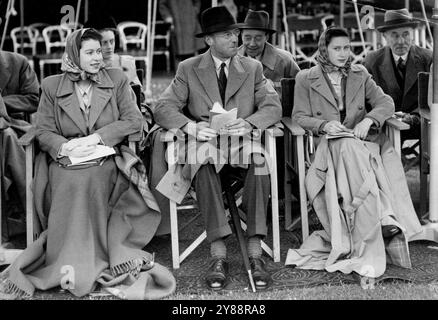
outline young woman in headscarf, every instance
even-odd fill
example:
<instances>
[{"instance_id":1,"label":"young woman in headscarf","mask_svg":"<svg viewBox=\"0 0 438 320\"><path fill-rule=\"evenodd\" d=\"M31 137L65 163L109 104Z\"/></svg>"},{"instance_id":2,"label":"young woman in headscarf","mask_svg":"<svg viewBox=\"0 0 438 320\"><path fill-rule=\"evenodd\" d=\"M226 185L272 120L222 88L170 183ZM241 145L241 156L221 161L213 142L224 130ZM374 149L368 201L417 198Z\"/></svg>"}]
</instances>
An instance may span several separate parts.
<instances>
[{"instance_id":1,"label":"young woman in headscarf","mask_svg":"<svg viewBox=\"0 0 438 320\"><path fill-rule=\"evenodd\" d=\"M42 94L37 113L36 136L42 152L36 162L35 193L35 206L45 231L0 276L0 297L15 297L32 296L35 289L44 290L60 286L78 297L83 296L93 291L98 283L105 287L123 284L129 289L140 277L142 270L157 270L152 255L142 250L154 234L160 220L159 213L149 208L139 191L120 170L117 155L105 157L79 165L71 166L70 157L82 158L91 154L99 144L118 148L126 137L142 129L142 117L131 95L128 81L120 69L102 69L101 36L95 29L82 29L74 32L68 37L62 63L63 74L47 77L42 81ZM165 271L159 269L168 277L169 282L160 284L161 289L172 287L173 277ZM140 298L148 296L146 292L140 292ZM158 275L148 286L159 280ZM159 296L160 289L151 294Z\"/></svg>"},{"instance_id":2,"label":"young woman in headscarf","mask_svg":"<svg viewBox=\"0 0 438 320\"><path fill-rule=\"evenodd\" d=\"M422 230L413 207L400 159L381 129L385 122L394 112L393 100L379 88L362 65L352 65L349 33L344 29L332 26L322 33L318 45L317 65L309 69L300 71L296 78L294 105L292 116L295 121L314 136L317 146L313 161L305 179L308 197L323 227L306 239L300 248L289 250L286 263L305 269L350 272L373 278L381 276L385 272L387 262L409 268L411 264L407 242L408 238ZM341 134L350 135L346 137L328 138Z\"/></svg>"}]
</instances>

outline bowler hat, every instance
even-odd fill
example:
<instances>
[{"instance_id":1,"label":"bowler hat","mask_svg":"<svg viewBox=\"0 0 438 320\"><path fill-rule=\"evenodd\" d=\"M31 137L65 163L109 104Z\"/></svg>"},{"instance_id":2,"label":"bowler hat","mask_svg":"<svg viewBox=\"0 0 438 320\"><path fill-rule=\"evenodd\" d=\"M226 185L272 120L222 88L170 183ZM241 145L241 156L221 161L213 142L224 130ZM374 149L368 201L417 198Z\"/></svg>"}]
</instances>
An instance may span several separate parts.
<instances>
[{"instance_id":1,"label":"bowler hat","mask_svg":"<svg viewBox=\"0 0 438 320\"><path fill-rule=\"evenodd\" d=\"M277 31L275 30L270 28L269 23L269 16L268 12L264 11L265 10L256 11L249 9L249 10L246 17L244 21L244 23L238 24L239 29L255 29L265 31L270 33L274 33Z\"/></svg>"},{"instance_id":2,"label":"bowler hat","mask_svg":"<svg viewBox=\"0 0 438 320\"><path fill-rule=\"evenodd\" d=\"M236 29L237 25L235 18L231 14L225 6L218 6L209 8L202 12L201 17L201 26L202 32L195 36L199 38L213 33Z\"/></svg>"},{"instance_id":3,"label":"bowler hat","mask_svg":"<svg viewBox=\"0 0 438 320\"><path fill-rule=\"evenodd\" d=\"M418 21L414 20L409 12L406 8L395 10L389 10L385 12L384 19L384 25L377 27L377 31L384 32L388 30L403 27L410 27L414 28L418 25Z\"/></svg>"}]
</instances>

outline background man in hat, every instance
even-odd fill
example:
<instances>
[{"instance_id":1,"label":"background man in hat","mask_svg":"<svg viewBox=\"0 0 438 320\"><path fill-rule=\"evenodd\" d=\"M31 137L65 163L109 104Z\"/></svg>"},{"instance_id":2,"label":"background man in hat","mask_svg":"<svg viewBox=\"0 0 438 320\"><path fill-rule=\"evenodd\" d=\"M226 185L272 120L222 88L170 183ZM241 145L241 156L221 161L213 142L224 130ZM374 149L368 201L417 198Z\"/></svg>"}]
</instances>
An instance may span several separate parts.
<instances>
[{"instance_id":1,"label":"background man in hat","mask_svg":"<svg viewBox=\"0 0 438 320\"><path fill-rule=\"evenodd\" d=\"M258 60L263 64L263 72L266 78L272 81L277 92L281 93L280 79L285 78L294 78L300 69L296 63L291 53L275 47L268 42L269 36L277 32L269 27L269 14L265 11L254 11L250 9L243 24L238 24L241 31L243 45L239 49L238 53L243 56L249 56Z\"/></svg>"},{"instance_id":2,"label":"background man in hat","mask_svg":"<svg viewBox=\"0 0 438 320\"><path fill-rule=\"evenodd\" d=\"M167 129L179 128L196 139L198 143L207 142L216 138L218 132L209 127L209 112L215 102L219 102L227 110L238 108L237 119L226 125L227 134L237 136L245 136L251 133L253 129L263 130L279 121L281 116L281 107L278 95L263 75L262 65L254 59L237 55L239 30L233 17L224 6L208 8L201 15L202 32L196 37L203 37L210 49L203 54L182 61L178 67L175 78L159 99L154 112L156 123ZM211 243L211 251L212 261L206 278L207 284L213 290L222 289L226 283L228 272L227 252L224 240L231 232L225 212L219 175L212 164L208 163L200 165L193 182L197 196L199 210L204 216L208 241ZM256 286L260 288L267 287L270 278L264 267L260 240L267 234L266 217L269 194L269 176L265 174L256 174L254 162L246 169L236 168L244 177L243 206L247 215L248 252Z\"/></svg>"},{"instance_id":3,"label":"background man in hat","mask_svg":"<svg viewBox=\"0 0 438 320\"><path fill-rule=\"evenodd\" d=\"M2 185L3 192L7 192L8 205L13 202L18 204L18 210L8 210L9 219L2 219L3 226L1 235L4 242L8 241L13 232L12 224L7 224L13 220L20 222L24 227L25 193L25 153L23 147L18 144L18 138L27 131L30 127L25 115L29 115L37 110L39 98L39 84L35 73L24 56L15 53L4 51L0 51L0 161L2 176L0 177ZM4 244L10 249L12 244ZM15 217L16 211L22 214Z\"/></svg>"},{"instance_id":4,"label":"background man in hat","mask_svg":"<svg viewBox=\"0 0 438 320\"><path fill-rule=\"evenodd\" d=\"M389 10L385 13L384 24L377 28L382 33L388 45L376 51L368 53L364 61L364 65L372 75L377 84L382 88L384 92L393 98L395 105L395 111L403 112L403 116L402 120L411 126L410 131L402 131L402 141L409 139L420 139L420 124L418 106L418 89L417 76L420 71L429 71L432 60L432 50L419 47L413 44L414 36L414 31L418 22L413 20L407 9L400 9L398 10Z\"/></svg>"}]
</instances>

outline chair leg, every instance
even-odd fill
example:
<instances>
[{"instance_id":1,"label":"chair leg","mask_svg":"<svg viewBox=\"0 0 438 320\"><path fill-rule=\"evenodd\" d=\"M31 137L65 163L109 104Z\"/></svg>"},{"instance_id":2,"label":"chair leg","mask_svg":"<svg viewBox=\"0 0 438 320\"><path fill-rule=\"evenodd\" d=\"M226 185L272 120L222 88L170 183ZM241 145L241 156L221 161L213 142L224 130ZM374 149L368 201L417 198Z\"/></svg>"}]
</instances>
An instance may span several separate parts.
<instances>
[{"instance_id":1,"label":"chair leg","mask_svg":"<svg viewBox=\"0 0 438 320\"><path fill-rule=\"evenodd\" d=\"M305 185L305 170L304 149L304 145L303 136L296 136L296 146L297 154L296 152L297 160L298 173L299 185L299 192L300 210L302 227L302 231L303 241L309 236L309 227L308 218L307 203L307 199Z\"/></svg>"},{"instance_id":2,"label":"chair leg","mask_svg":"<svg viewBox=\"0 0 438 320\"><path fill-rule=\"evenodd\" d=\"M284 194L285 198L284 207L285 225L285 229L288 230L292 222L292 205L291 207L292 201L292 197L291 195L292 189L291 185L292 181L292 177L289 166L290 166L290 162L291 152L285 152L288 150L292 150L291 137L289 134L285 133L284 140L284 151L285 149L284 156L285 159L284 164Z\"/></svg>"},{"instance_id":3,"label":"chair leg","mask_svg":"<svg viewBox=\"0 0 438 320\"><path fill-rule=\"evenodd\" d=\"M268 139L267 144L268 152L270 156L271 160L271 199L272 217L273 239L273 256L274 262L280 262L280 238L279 223L278 200L278 195L277 172L276 145L276 141L274 136L270 133L267 133Z\"/></svg>"}]
</instances>

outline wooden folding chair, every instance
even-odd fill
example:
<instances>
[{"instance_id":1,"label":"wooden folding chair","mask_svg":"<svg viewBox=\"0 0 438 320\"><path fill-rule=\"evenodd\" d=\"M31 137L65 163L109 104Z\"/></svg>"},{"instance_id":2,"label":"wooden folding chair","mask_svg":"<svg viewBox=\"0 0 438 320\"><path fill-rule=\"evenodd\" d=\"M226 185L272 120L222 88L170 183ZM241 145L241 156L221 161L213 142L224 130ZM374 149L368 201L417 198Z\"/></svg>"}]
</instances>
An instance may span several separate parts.
<instances>
[{"instance_id":1,"label":"wooden folding chair","mask_svg":"<svg viewBox=\"0 0 438 320\"><path fill-rule=\"evenodd\" d=\"M280 240L279 223L278 200L276 148L276 138L284 135L282 131L278 126L272 126L265 131L265 148L266 152L270 157L269 165L270 172L272 223L273 243L272 250L262 240L262 247L265 252L272 257L275 262L280 262ZM170 206L171 243L172 249L172 263L174 269L178 269L180 265L207 237L205 229L180 255L178 220L178 211L197 209L196 204L186 205L178 205L174 200L169 200ZM166 155L168 168L173 168L178 158L178 149L175 141L177 137L175 134L169 131L162 132L162 140L167 144L166 149ZM196 193L191 189L188 194L196 201ZM237 199L235 204L240 205L242 199ZM243 229L247 229L245 223L241 221ZM189 223L193 221L191 219Z\"/></svg>"},{"instance_id":2,"label":"wooden folding chair","mask_svg":"<svg viewBox=\"0 0 438 320\"><path fill-rule=\"evenodd\" d=\"M305 178L306 168L305 155L309 153L309 149L308 136L303 128L301 128L290 116L281 118L284 126L285 172L285 226L287 230L291 230L299 220L292 221L292 209L291 205L292 183L298 179L298 196L300 208L300 214L303 242L309 235L308 210L307 196L305 186ZM398 154L401 155L400 131L409 129L409 125L394 118L389 118L385 124L385 133L389 138ZM295 79L281 79L282 89L282 102L283 108L288 108L292 114L293 105L294 89Z\"/></svg>"}]
</instances>

